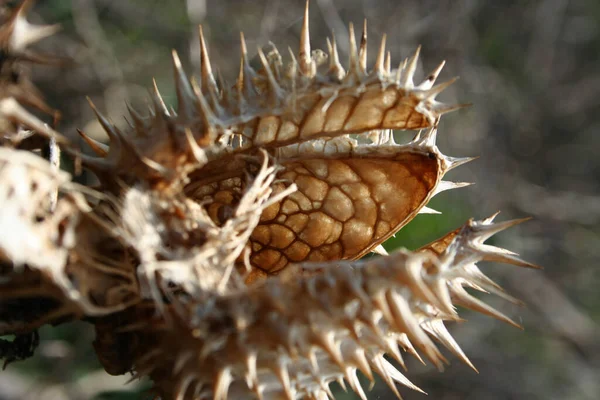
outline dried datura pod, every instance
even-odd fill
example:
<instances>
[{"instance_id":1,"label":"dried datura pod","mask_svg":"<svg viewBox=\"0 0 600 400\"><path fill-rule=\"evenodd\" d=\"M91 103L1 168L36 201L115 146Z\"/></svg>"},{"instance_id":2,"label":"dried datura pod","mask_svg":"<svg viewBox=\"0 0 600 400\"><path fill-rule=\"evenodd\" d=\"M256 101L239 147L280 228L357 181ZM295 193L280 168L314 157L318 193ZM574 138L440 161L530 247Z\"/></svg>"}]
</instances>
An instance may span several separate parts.
<instances>
[{"instance_id":1,"label":"dried datura pod","mask_svg":"<svg viewBox=\"0 0 600 400\"><path fill-rule=\"evenodd\" d=\"M362 398L368 397L356 376L359 371L372 381L377 373L400 397L398 384L420 391L398 368L407 353L443 369L447 361L438 347L442 346L475 369L444 324L458 319L457 304L518 326L508 317L465 290L485 291L516 302L478 268L478 263L490 261L535 268L508 250L484 244L489 237L522 221L494 222L494 217L470 222L417 251L398 250L388 255L380 245L420 213L436 213L426 206L436 194L468 184L444 180L444 174L472 159L445 156L436 145L438 122L443 115L463 106L439 102L436 97L455 80L436 83L443 62L422 83L413 82L420 49L393 70L384 35L373 66L367 66L366 29L358 46L351 24L348 65L341 65L335 37L328 40L328 53L311 48L307 2L299 47L286 62L275 47L268 55L259 49L260 69L252 68L243 34L239 76L231 85L215 79L204 34L200 27L201 67L199 80L189 80L176 53L172 54L178 108L167 108L155 84L148 112L128 111L129 128L120 129L91 105L110 140L108 147L79 131L94 155L86 155L65 142L64 149L98 177L99 186L92 188L72 183L70 175L35 154L7 147L0 149L0 229L19 233L0 236L2 334L32 335L39 326L83 318L96 326L94 347L107 373L151 377L154 391L163 399L328 398L332 381L347 384ZM4 48L15 52L55 31L55 27L32 27L22 14L32 3L26 0L1 27ZM0 113L11 124L54 139L63 137L27 113ZM3 82L0 98L18 105L37 94L30 86L21 86L22 97ZM395 143L393 130L418 130L412 142ZM28 346L26 350L10 352L13 360L30 353ZM382 257L359 260L372 251ZM5 126L4 136L15 134Z\"/></svg>"},{"instance_id":2,"label":"dried datura pod","mask_svg":"<svg viewBox=\"0 0 600 400\"><path fill-rule=\"evenodd\" d=\"M29 79L22 69L23 64L33 63L44 64L56 62L58 58L44 55L28 50L29 46L53 34L59 30L59 25L35 25L28 22L27 13L33 5L33 0L26 0L17 5L12 10L8 4L0 4L0 50L2 54L0 58L0 128L2 132L1 140L4 145L17 145L35 132L66 142L65 138L27 110L28 107L52 116L56 119L59 115L58 111L51 108L44 100L42 95Z\"/></svg>"}]
</instances>

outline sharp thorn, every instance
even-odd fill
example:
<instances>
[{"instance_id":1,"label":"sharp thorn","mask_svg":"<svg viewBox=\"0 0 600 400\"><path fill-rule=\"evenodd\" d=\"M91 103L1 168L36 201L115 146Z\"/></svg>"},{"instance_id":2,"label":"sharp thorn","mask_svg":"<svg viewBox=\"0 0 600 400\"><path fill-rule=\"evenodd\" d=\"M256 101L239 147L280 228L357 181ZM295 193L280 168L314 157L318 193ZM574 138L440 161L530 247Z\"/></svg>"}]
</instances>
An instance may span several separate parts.
<instances>
[{"instance_id":1,"label":"sharp thorn","mask_svg":"<svg viewBox=\"0 0 600 400\"><path fill-rule=\"evenodd\" d=\"M386 54L385 65L385 71L387 76L389 77L391 74L391 52L389 51L388 50Z\"/></svg>"},{"instance_id":2,"label":"sharp thorn","mask_svg":"<svg viewBox=\"0 0 600 400\"><path fill-rule=\"evenodd\" d=\"M261 48L259 46L258 50L258 54L260 58L261 62L266 73L269 84L271 90L270 91L276 103L277 104L283 96L281 92L281 89L275 77Z\"/></svg>"},{"instance_id":3,"label":"sharp thorn","mask_svg":"<svg viewBox=\"0 0 600 400\"><path fill-rule=\"evenodd\" d=\"M329 68L328 75L334 78L335 80L340 81L344 78L345 72L340 62L338 49L335 34L333 31L332 35L330 51L330 64Z\"/></svg>"},{"instance_id":4,"label":"sharp thorn","mask_svg":"<svg viewBox=\"0 0 600 400\"><path fill-rule=\"evenodd\" d=\"M111 143L117 144L121 142L121 135L118 134L113 124L109 121L107 117L101 114L93 102L90 97L86 97L89 104L96 116L98 120L102 127L109 137Z\"/></svg>"},{"instance_id":5,"label":"sharp thorn","mask_svg":"<svg viewBox=\"0 0 600 400\"><path fill-rule=\"evenodd\" d=\"M192 118L195 106L193 101L194 95L190 82L184 71L180 60L176 51L173 49L172 54L173 62L178 103L178 108L177 113L182 115L187 119Z\"/></svg>"},{"instance_id":6,"label":"sharp thorn","mask_svg":"<svg viewBox=\"0 0 600 400\"><path fill-rule=\"evenodd\" d=\"M354 32L354 28L353 23L349 23L349 28L349 75L357 74L359 67L357 48L356 40Z\"/></svg>"},{"instance_id":7,"label":"sharp thorn","mask_svg":"<svg viewBox=\"0 0 600 400\"><path fill-rule=\"evenodd\" d=\"M386 34L383 34L381 40L380 46L378 51L377 58L375 63L374 72L379 75L384 74L386 70L385 62L386 52L385 48L386 44Z\"/></svg>"},{"instance_id":8,"label":"sharp thorn","mask_svg":"<svg viewBox=\"0 0 600 400\"><path fill-rule=\"evenodd\" d=\"M93 139L87 135L81 130L80 129L76 129L78 133L84 140L88 145L94 152L95 154L101 157L105 157L108 154L109 150L109 146L106 145L100 142Z\"/></svg>"},{"instance_id":9,"label":"sharp thorn","mask_svg":"<svg viewBox=\"0 0 600 400\"><path fill-rule=\"evenodd\" d=\"M199 35L201 56L201 86L202 90L208 92L212 91L216 92L217 88L215 79L212 70L209 56L203 32L203 28L200 24L198 28Z\"/></svg>"},{"instance_id":10,"label":"sharp thorn","mask_svg":"<svg viewBox=\"0 0 600 400\"><path fill-rule=\"evenodd\" d=\"M418 62L421 46L419 45L413 55L410 59L407 65L406 71L403 77L401 85L405 87L410 88L414 87L413 79L415 74Z\"/></svg>"},{"instance_id":11,"label":"sharp thorn","mask_svg":"<svg viewBox=\"0 0 600 400\"><path fill-rule=\"evenodd\" d=\"M459 284L452 284L452 292L455 297L455 303L470 309L492 317L509 324L520 329L524 328L515 322L510 318L482 301L472 296Z\"/></svg>"},{"instance_id":12,"label":"sharp thorn","mask_svg":"<svg viewBox=\"0 0 600 400\"><path fill-rule=\"evenodd\" d=\"M453 105L437 102L431 106L432 111L436 112L437 114L441 115L454 111L464 108L472 107L472 103L468 103L458 104Z\"/></svg>"},{"instance_id":13,"label":"sharp thorn","mask_svg":"<svg viewBox=\"0 0 600 400\"><path fill-rule=\"evenodd\" d=\"M418 87L419 89L423 90L427 90L431 88L436 81L440 73L444 66L446 61L444 59L427 77Z\"/></svg>"},{"instance_id":14,"label":"sharp thorn","mask_svg":"<svg viewBox=\"0 0 600 400\"><path fill-rule=\"evenodd\" d=\"M443 159L444 165L444 169L446 172L456 168L462 165L475 160L479 158L478 156L474 157L463 157L459 158L446 156Z\"/></svg>"},{"instance_id":15,"label":"sharp thorn","mask_svg":"<svg viewBox=\"0 0 600 400\"><path fill-rule=\"evenodd\" d=\"M365 19L363 23L363 28L360 45L359 50L359 67L362 73L366 73L367 69L367 20Z\"/></svg>"},{"instance_id":16,"label":"sharp thorn","mask_svg":"<svg viewBox=\"0 0 600 400\"><path fill-rule=\"evenodd\" d=\"M169 111L159 91L156 80L153 77L153 89L151 93L151 97L154 105L155 112L164 116L170 116Z\"/></svg>"},{"instance_id":17,"label":"sharp thorn","mask_svg":"<svg viewBox=\"0 0 600 400\"><path fill-rule=\"evenodd\" d=\"M458 76L440 84L434 86L427 90L425 90L423 94L423 98L425 98L429 100L434 100L439 94L458 80Z\"/></svg>"},{"instance_id":18,"label":"sharp thorn","mask_svg":"<svg viewBox=\"0 0 600 400\"><path fill-rule=\"evenodd\" d=\"M418 213L421 214L443 214L439 211L431 208L424 206L426 207L421 208Z\"/></svg>"},{"instance_id":19,"label":"sharp thorn","mask_svg":"<svg viewBox=\"0 0 600 400\"><path fill-rule=\"evenodd\" d=\"M436 187L433 192L432 197L442 192L449 190L461 188L473 185L475 183L465 182L440 181Z\"/></svg>"},{"instance_id":20,"label":"sharp thorn","mask_svg":"<svg viewBox=\"0 0 600 400\"><path fill-rule=\"evenodd\" d=\"M310 36L309 27L309 0L307 0L305 4L304 16L303 21L300 38L300 47L298 56L299 60L300 72L306 76L310 76L314 73L313 69L313 64L311 56Z\"/></svg>"},{"instance_id":21,"label":"sharp thorn","mask_svg":"<svg viewBox=\"0 0 600 400\"><path fill-rule=\"evenodd\" d=\"M388 256L389 254L385 248L381 244L372 249L372 251L373 253L384 256Z\"/></svg>"}]
</instances>

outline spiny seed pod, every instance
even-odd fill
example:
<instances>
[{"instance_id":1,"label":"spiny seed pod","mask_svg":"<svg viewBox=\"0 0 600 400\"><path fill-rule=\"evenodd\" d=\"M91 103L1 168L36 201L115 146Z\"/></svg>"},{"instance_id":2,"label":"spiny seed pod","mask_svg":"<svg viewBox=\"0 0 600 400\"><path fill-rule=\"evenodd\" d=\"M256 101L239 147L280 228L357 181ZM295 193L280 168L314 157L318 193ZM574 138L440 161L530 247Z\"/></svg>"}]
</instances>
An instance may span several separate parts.
<instances>
[{"instance_id":1,"label":"spiny seed pod","mask_svg":"<svg viewBox=\"0 0 600 400\"><path fill-rule=\"evenodd\" d=\"M521 266L532 266L504 250L482 244L486 238L521 221L493 223L493 217L482 221L471 221L454 233L450 243L444 238L416 252L398 251L389 256L363 262L297 264L284 271L278 279L270 279L259 285L227 295L209 296L203 299L180 297L166 308L159 318L147 317L141 325L135 309L126 314L138 324L123 329L136 334L137 353L134 364L137 375L149 375L162 398L208 399L243 398L324 398L330 393L328 387L332 381L346 381L362 399L366 396L355 374L359 370L372 380L375 372L398 394L395 383L419 390L383 356L387 353L404 366L401 348L421 360L420 352L441 370L447 361L432 340L436 340L471 367L475 368L446 329L443 321L459 320L454 304L461 305L517 326L513 321L466 292L465 287L498 294L512 300L477 268L476 263L482 261L501 261Z\"/></svg>"},{"instance_id":2,"label":"spiny seed pod","mask_svg":"<svg viewBox=\"0 0 600 400\"><path fill-rule=\"evenodd\" d=\"M433 195L468 184L442 180L446 172L472 159L447 157L436 146L437 125L442 115L462 106L440 103L435 98L455 80L435 85L443 62L419 85L413 81L420 50L393 70L384 35L373 68L367 66L366 24L359 47L350 24L349 63L345 69L340 63L335 36L328 41L328 54L310 47L307 1L299 49L286 64L275 47L267 56L259 49L260 69L251 68L243 34L239 76L233 85L214 78L204 35L200 27L201 73L198 81L187 78L176 53L172 53L178 105L176 110L167 108L155 84L147 116L129 108L130 128L121 130L91 105L110 140L109 147L79 132L96 156L85 155L64 140L64 148L98 176L100 187L93 189L72 184L69 175L52 169L49 163L32 154L6 148L0 153L0 185L4 208L0 208L0 229L7 229L7 220L34 241L0 236L0 255L10 271L0 298L0 310L7 319L15 316L25 300L37 312L17 317L1 333L27 333L46 323L59 323L66 317L86 319L95 325L97 336L93 346L108 373L151 377L156 392L164 399L328 398L332 381L346 383L363 398L367 397L356 375L359 370L371 380L378 373L399 397L397 383L419 391L384 355L388 355L404 366L403 350L442 369L447 362L434 340L474 368L443 323L458 320L457 304L518 326L508 317L468 293L465 288L490 292L517 303L477 268L477 262L493 261L535 268L509 251L483 244L490 236L522 221L493 222L494 217L473 221L417 251L399 250L388 256L380 245L420 213L436 212L426 206ZM420 130L410 143L396 144L392 130ZM44 135L61 139L58 134L16 115L15 120ZM27 23L17 12L0 30L11 38L10 21ZM25 247L33 243L46 257L37 257ZM381 258L357 261L368 252L381 253ZM45 206L51 193L58 197L52 206ZM44 28L34 38L54 29ZM18 11L31 5L26 0Z\"/></svg>"}]
</instances>

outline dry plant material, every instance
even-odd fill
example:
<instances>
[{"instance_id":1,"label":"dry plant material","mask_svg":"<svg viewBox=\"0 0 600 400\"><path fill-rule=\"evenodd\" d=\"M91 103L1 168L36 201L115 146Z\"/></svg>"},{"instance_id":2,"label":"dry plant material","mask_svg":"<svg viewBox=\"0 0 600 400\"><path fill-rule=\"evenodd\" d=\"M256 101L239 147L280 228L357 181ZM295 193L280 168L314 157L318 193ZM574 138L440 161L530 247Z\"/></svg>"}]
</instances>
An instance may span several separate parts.
<instances>
[{"instance_id":1,"label":"dry plant material","mask_svg":"<svg viewBox=\"0 0 600 400\"><path fill-rule=\"evenodd\" d=\"M239 76L232 86L215 79L201 28L201 79L189 81L176 54L172 53L178 108L168 109L155 85L147 115L129 109L130 128L123 132L92 106L110 139L109 147L79 132L96 156L84 155L25 109L50 110L26 79L11 82L5 70L14 70L19 62L40 62L44 58L26 51L27 45L53 33L56 28L28 24L25 14L32 1L26 1L6 15L0 33L4 55L0 88L0 115L5 146L0 149L0 261L1 334L19 334L26 350L2 347L5 358L17 359L31 353L31 336L40 325L80 318L94 323L98 336L93 346L108 373L151 377L155 392L164 399L327 398L331 381L347 384L363 398L367 397L357 378L357 370L372 380L376 373L398 394L397 383L419 391L385 356L404 366L404 353L428 360L441 370L447 361L438 348L439 344L473 367L443 323L458 320L457 304L513 324L509 318L470 294L466 289L490 292L515 301L478 269L477 262L492 261L534 268L510 251L483 244L490 236L522 221L494 222L494 217L470 222L418 251L398 250L388 256L381 244L419 214L435 212L426 206L437 193L467 185L443 180L445 173L471 159L444 156L436 145L437 125L442 115L462 106L444 104L435 99L453 80L436 84L443 62L419 85L413 82L420 50L393 70L383 36L374 67L367 67L366 30L358 47L350 24L350 58L346 68L340 63L335 37L328 40L328 53L310 48L307 2L299 50L285 63L275 47L268 55L259 50L261 69L251 68L243 35ZM29 151L13 148L32 132L56 141L98 176L101 186L93 189L73 184L69 174ZM392 132L398 129L419 130L411 143L396 143ZM369 252L381 253L381 257L358 261Z\"/></svg>"}]
</instances>

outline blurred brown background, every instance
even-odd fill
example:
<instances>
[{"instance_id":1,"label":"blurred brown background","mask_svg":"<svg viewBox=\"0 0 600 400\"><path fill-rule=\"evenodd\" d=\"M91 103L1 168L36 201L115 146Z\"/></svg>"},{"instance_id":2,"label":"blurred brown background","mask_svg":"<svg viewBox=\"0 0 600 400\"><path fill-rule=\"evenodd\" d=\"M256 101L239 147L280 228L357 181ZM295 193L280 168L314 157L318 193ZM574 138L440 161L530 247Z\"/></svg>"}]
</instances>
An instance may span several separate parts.
<instances>
[{"instance_id":1,"label":"blurred brown background","mask_svg":"<svg viewBox=\"0 0 600 400\"><path fill-rule=\"evenodd\" d=\"M401 0L311 0L312 47L326 49L325 38L335 29L343 59L347 59L347 22L360 27L365 16L369 22L369 56L372 62L382 33L386 31L394 65L423 45L420 78L444 59L448 61L440 79L462 78L440 97L446 102L472 102L475 106L448 115L442 120L438 145L444 153L454 156L482 156L477 160L451 173L454 180L476 182L475 186L438 196L431 206L444 214L419 216L386 247L418 247L472 217L481 218L501 209L503 219L531 216L535 219L500 236L495 242L519 253L526 259L546 267L544 271L519 270L505 266L483 265L511 293L528 304L524 309L490 298L491 303L524 325L525 332L468 312L462 314L470 322L451 327L456 339L479 370L477 375L450 355L453 365L443 374L409 359L409 378L435 399L600 399L600 273L600 72L600 3L596 0L415 1ZM198 56L197 24L203 24L213 64L228 80L235 77L239 63L239 31L243 29L251 52L273 40L285 58L287 46L297 49L304 0L39 0L30 20L62 24L63 32L39 44L40 49L73 58L75 66L34 69L36 80L51 104L64 114L59 130L73 138L78 127L93 135L102 135L84 98L87 94L118 123L123 122L126 99L142 107L154 76L167 101L174 102L170 50L176 48L191 74L197 72ZM144 385L121 386L125 379L111 378L100 371L90 344L94 336L85 324L72 324L53 329L42 329L42 344L34 359L11 365L0 376L0 399L34 398L55 399L144 399ZM386 386L378 383L369 396L373 399L394 398ZM425 399L424 395L401 388L405 399ZM335 388L341 400L354 397Z\"/></svg>"}]
</instances>

